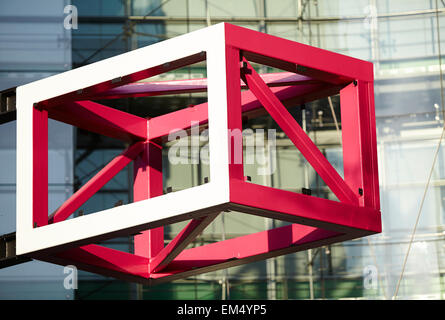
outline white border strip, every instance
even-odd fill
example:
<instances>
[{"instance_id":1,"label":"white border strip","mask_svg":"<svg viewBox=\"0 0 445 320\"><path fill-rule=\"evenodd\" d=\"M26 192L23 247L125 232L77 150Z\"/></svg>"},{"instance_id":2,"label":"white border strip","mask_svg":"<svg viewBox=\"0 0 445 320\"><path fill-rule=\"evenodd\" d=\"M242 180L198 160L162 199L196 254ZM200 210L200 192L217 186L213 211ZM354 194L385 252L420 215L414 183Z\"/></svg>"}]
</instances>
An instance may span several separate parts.
<instances>
[{"instance_id":1,"label":"white border strip","mask_svg":"<svg viewBox=\"0 0 445 320\"><path fill-rule=\"evenodd\" d=\"M227 114L225 47L224 22L216 25L95 63L22 86L17 88L17 242L16 254L21 255L43 250L116 231L144 225L160 220L230 202L229 189ZM48 99L125 75L133 73L198 53L207 51L208 89L208 104L210 163L210 182L203 185L126 205L101 211L96 213L37 228L32 228L33 188L33 146L32 113L33 103Z\"/></svg>"}]
</instances>

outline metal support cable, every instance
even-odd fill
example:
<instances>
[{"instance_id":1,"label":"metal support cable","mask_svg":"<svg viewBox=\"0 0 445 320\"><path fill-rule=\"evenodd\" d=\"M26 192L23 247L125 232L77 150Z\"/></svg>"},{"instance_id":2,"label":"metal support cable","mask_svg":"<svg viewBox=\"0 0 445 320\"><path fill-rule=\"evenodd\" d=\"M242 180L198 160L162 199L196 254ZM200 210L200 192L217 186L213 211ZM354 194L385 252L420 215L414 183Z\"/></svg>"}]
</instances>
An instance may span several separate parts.
<instances>
[{"instance_id":1,"label":"metal support cable","mask_svg":"<svg viewBox=\"0 0 445 320\"><path fill-rule=\"evenodd\" d=\"M445 104L444 89L443 80L442 59L441 47L440 26L440 21L439 16L438 5L437 0L436 1L436 19L437 23L436 27L437 31L438 53L439 65L440 85L441 93L442 114L442 118L444 122L444 126L445 124Z\"/></svg>"},{"instance_id":2,"label":"metal support cable","mask_svg":"<svg viewBox=\"0 0 445 320\"><path fill-rule=\"evenodd\" d=\"M411 248L415 235L420 218L422 211L424 203L430 183L432 175L434 171L435 165L439 152L440 148L444 135L445 131L445 127L443 127L441 136L434 155L433 162L429 174L419 208L414 226L411 235L407 250L402 267L402 269L396 288L395 293L392 299L395 300L398 294L401 282L403 278L407 262Z\"/></svg>"},{"instance_id":3,"label":"metal support cable","mask_svg":"<svg viewBox=\"0 0 445 320\"><path fill-rule=\"evenodd\" d=\"M427 193L438 156L443 138L445 133L445 117L443 117L444 123L441 134L434 156L433 161L426 184L414 226L411 235L407 250L402 267L402 270L396 286L396 290L392 299L395 300L397 297L404 274L406 266L412 245L418 225ZM445 116L444 93L443 79L442 62L440 40L439 13L438 4L438 0L436 0L436 9L437 31L438 50L439 62L439 66L440 80L442 112Z\"/></svg>"}]
</instances>

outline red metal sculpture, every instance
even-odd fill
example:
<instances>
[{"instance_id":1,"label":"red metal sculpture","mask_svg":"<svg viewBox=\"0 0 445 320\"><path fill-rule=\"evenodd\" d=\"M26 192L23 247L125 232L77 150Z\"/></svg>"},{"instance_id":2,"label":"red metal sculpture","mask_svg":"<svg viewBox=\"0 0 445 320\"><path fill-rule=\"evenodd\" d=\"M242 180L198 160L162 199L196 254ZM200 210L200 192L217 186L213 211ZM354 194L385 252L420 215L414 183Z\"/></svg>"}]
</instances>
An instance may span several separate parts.
<instances>
[{"instance_id":1,"label":"red metal sculpture","mask_svg":"<svg viewBox=\"0 0 445 320\"><path fill-rule=\"evenodd\" d=\"M107 79L79 88L67 86L70 91L33 102L32 113L32 187L20 182L20 202L28 190L32 190L32 230L28 229L27 216L20 216L17 231L18 254L62 265L72 264L81 269L126 280L149 284L172 280L369 235L381 232L378 180L373 85L373 67L371 63L229 24L222 24L195 32L194 38L213 32L224 35L216 44L220 56L213 58L209 78L219 76L215 70L222 69L225 88L212 87L213 93L220 89L226 102L226 118L221 120L228 130L242 129L242 117L255 117L266 111L282 129L340 201L334 201L260 185L245 181L242 164L228 159L226 186L227 200L212 206L163 216L158 219L121 226L108 226L96 234L77 229L83 220L99 230L103 221L85 217L65 220L130 162L134 160L134 201L167 196L174 202L175 192L164 196L162 185L162 141L172 130L189 129L192 122L212 126L218 119L209 119L210 102L177 111L147 120L91 101L97 99L148 96L207 91L207 79L181 81L134 83L139 80L205 60L209 53L201 52L151 67L131 72L113 79ZM91 131L130 142L130 146L107 165L63 204L48 218L48 182L47 125L48 117ZM344 177L340 176L287 110L286 105L312 101L340 92ZM220 212L231 210L292 222L291 225L184 250ZM91 243L117 236L130 235L141 232L134 236L134 255ZM184 220L191 221L168 245L164 246L163 225ZM284 73L258 75L249 62L254 62L282 69ZM25 118L25 102L20 106L20 98L31 90L18 88L18 122ZM58 225L72 227L77 236L57 234L60 239L51 239ZM77 77L93 75L96 63L69 74ZM128 216L121 211L121 220L132 219L131 212L142 207L128 207ZM230 157L239 149L231 143ZM27 169L26 164L20 162L18 168ZM98 62L98 70L106 65ZM27 236L38 231L31 239ZM21 149L18 156L27 152ZM223 137L226 142L231 138Z\"/></svg>"}]
</instances>

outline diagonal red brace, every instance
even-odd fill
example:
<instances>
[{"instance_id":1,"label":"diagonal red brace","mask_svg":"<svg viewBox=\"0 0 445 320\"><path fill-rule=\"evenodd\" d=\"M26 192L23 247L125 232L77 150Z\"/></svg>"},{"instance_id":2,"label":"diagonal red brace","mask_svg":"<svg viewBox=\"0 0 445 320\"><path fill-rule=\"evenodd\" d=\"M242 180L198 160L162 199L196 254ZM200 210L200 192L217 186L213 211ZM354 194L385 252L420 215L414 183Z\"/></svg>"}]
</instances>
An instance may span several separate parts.
<instances>
[{"instance_id":1,"label":"diagonal red brace","mask_svg":"<svg viewBox=\"0 0 445 320\"><path fill-rule=\"evenodd\" d=\"M145 142L137 142L125 150L119 155L116 157L101 170L91 179L59 207L49 218L49 222L52 223L63 221L73 213L84 203L115 176L119 172L144 150Z\"/></svg>"},{"instance_id":2,"label":"diagonal red brace","mask_svg":"<svg viewBox=\"0 0 445 320\"><path fill-rule=\"evenodd\" d=\"M148 258L106 247L92 244L61 251L53 255L48 255L42 258L42 260L64 266L74 263L77 268L91 272L101 274L105 276L114 277L122 280L139 282L149 277L147 268L148 262Z\"/></svg>"},{"instance_id":3,"label":"diagonal red brace","mask_svg":"<svg viewBox=\"0 0 445 320\"><path fill-rule=\"evenodd\" d=\"M128 113L90 101L79 101L75 102L68 102L49 109L48 114L49 118L69 124L85 130L101 134L109 137L123 140L128 142L139 141L143 141L147 140L147 119L142 118Z\"/></svg>"},{"instance_id":4,"label":"diagonal red brace","mask_svg":"<svg viewBox=\"0 0 445 320\"><path fill-rule=\"evenodd\" d=\"M160 252L150 261L149 266L149 273L158 272L165 268L172 261L210 224L218 215L219 213L211 214L205 217L200 218L196 219L192 219L184 229Z\"/></svg>"},{"instance_id":5,"label":"diagonal red brace","mask_svg":"<svg viewBox=\"0 0 445 320\"><path fill-rule=\"evenodd\" d=\"M150 274L150 278L155 279L160 282L169 281L194 275L253 262L285 254L299 251L335 242L339 239L347 239L347 235L317 228L294 224L285 226L218 242L205 245L185 250L165 268L162 272Z\"/></svg>"},{"instance_id":6,"label":"diagonal red brace","mask_svg":"<svg viewBox=\"0 0 445 320\"><path fill-rule=\"evenodd\" d=\"M338 198L342 202L358 205L358 198L349 187L316 146L299 125L297 121L292 117L280 101L260 77L245 58L243 58L244 69L241 75L245 83L263 105L268 112L312 166L315 170Z\"/></svg>"},{"instance_id":7,"label":"diagonal red brace","mask_svg":"<svg viewBox=\"0 0 445 320\"><path fill-rule=\"evenodd\" d=\"M152 140L171 134L178 130L186 130L190 128L192 122L198 122L200 126L206 124L208 119L208 103L206 102L194 106L193 108L186 108L153 118L148 120L150 129L149 134L149 139ZM315 99L323 97L322 93L325 89L324 85L314 84L294 86L287 86L271 89L283 103L290 101L294 102L293 99L303 99L307 101L315 98ZM255 113L262 114L262 105L250 90L241 92L241 99L243 116L256 117Z\"/></svg>"}]
</instances>

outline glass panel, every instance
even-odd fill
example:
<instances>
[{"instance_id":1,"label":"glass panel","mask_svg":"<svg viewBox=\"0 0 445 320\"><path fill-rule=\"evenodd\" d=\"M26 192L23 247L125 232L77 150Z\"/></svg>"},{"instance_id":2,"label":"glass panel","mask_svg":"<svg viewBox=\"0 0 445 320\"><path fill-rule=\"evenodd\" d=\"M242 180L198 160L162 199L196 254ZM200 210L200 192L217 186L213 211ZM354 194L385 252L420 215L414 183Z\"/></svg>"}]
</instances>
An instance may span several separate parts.
<instances>
[{"instance_id":1,"label":"glass panel","mask_svg":"<svg viewBox=\"0 0 445 320\"><path fill-rule=\"evenodd\" d=\"M97 275L85 274L82 296L91 297L198 298L306 299L311 298L391 298L396 292L415 221L420 211L420 219L398 293L399 298L443 298L444 245L445 193L444 140L440 145L426 195L425 188L437 149L444 122L443 80L439 71L444 71L443 55L445 36L445 15L442 1L418 0L400 0L388 1L364 0L272 1L268 0L228 1L220 2L213 0L191 1L132 0L124 1L116 0L72 1L79 9L79 29L72 31L72 51L71 32L61 28L63 7L68 1L45 0L38 3L20 1L0 2L0 89L32 81L71 68L71 54L75 67L97 61L204 27L225 20L234 24L373 62L375 67L375 96L381 205L384 232L374 236L289 255L274 259L198 276L195 282L180 281L154 289L144 288L137 294L135 288L119 281L98 291ZM50 163L58 166L56 170L50 172L50 205L62 200L73 181L72 168L77 175L86 164L73 164L70 143L64 149L63 141L69 138L69 128L60 128L60 136L51 136ZM200 245L277 226L279 222L237 213L227 213L224 220L218 218L191 246ZM8 131L1 135L0 198L5 205L0 211L1 227L8 232L14 230L12 219L4 223L4 216L15 210L15 176L7 173L15 171L15 140ZM286 189L301 188L304 183L302 160L297 153L279 144L281 140L277 136L277 173L265 183ZM132 101L122 105L129 111L140 116L155 116L190 104L203 102L185 97L167 97ZM339 143L326 144L322 141L337 138L336 128L315 126L311 132L328 159L341 174L342 170L342 153ZM130 199L128 173L123 173L104 188L104 193L90 203L91 207ZM188 187L209 174L204 167L169 168L170 175L166 177L168 186ZM186 73L174 72L162 80L205 77L205 70L199 65L190 68ZM90 155L99 163L123 149L123 145L108 145L107 150L96 151L102 155ZM92 146L92 141L79 130L75 156ZM143 16L147 14L162 17L161 21L135 21L134 28L129 28L129 15ZM130 245L127 239L118 239L106 244L127 251ZM171 238L180 228L179 223L166 231L166 239ZM255 179L256 166L246 166L245 173ZM316 176L310 172L311 188L317 188ZM333 194L321 185L325 198L334 199ZM276 72L266 67L262 72ZM22 289L23 296L28 296L27 289ZM436 2L441 10L436 14ZM175 180L175 171L181 172Z\"/></svg>"}]
</instances>

